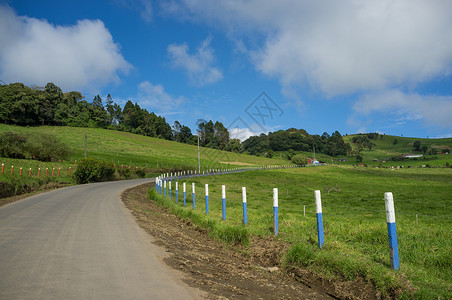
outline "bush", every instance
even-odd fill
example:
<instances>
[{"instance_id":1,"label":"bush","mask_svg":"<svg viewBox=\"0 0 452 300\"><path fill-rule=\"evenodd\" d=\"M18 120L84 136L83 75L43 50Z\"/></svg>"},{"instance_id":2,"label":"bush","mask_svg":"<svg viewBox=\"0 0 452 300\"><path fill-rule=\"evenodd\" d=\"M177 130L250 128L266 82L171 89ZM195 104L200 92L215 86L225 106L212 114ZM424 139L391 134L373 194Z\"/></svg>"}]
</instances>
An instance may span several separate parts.
<instances>
[{"instance_id":1,"label":"bush","mask_svg":"<svg viewBox=\"0 0 452 300\"><path fill-rule=\"evenodd\" d=\"M138 168L137 170L136 168L135 174L140 178L145 178L146 175L146 171L144 169Z\"/></svg>"},{"instance_id":2,"label":"bush","mask_svg":"<svg viewBox=\"0 0 452 300\"><path fill-rule=\"evenodd\" d=\"M6 132L0 135L0 157L16 158L18 159L31 158L43 161L57 161L66 158L69 152L69 148L52 135L40 133L34 133L25 135L21 135L13 132Z\"/></svg>"},{"instance_id":3,"label":"bush","mask_svg":"<svg viewBox=\"0 0 452 300\"><path fill-rule=\"evenodd\" d=\"M302 154L297 154L292 157L292 162L297 165L306 165L307 163L307 157Z\"/></svg>"},{"instance_id":4,"label":"bush","mask_svg":"<svg viewBox=\"0 0 452 300\"><path fill-rule=\"evenodd\" d=\"M114 163L110 162L105 162L101 160L94 158L87 158L87 159L79 163L75 172L74 173L74 177L77 183L80 184L96 182L108 181L114 179L115 167Z\"/></svg>"},{"instance_id":5,"label":"bush","mask_svg":"<svg viewBox=\"0 0 452 300\"><path fill-rule=\"evenodd\" d=\"M16 133L12 132L6 132L0 135L0 157L5 157L12 158L21 159L25 158L25 155L27 138Z\"/></svg>"}]
</instances>

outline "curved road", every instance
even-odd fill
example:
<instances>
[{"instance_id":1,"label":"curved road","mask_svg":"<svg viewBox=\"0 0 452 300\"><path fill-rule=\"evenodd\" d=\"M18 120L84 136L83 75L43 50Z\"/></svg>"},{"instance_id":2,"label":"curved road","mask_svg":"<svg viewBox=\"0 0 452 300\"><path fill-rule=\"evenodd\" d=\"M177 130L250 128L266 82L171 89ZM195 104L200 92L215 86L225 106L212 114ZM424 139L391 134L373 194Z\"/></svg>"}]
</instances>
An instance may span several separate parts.
<instances>
[{"instance_id":1,"label":"curved road","mask_svg":"<svg viewBox=\"0 0 452 300\"><path fill-rule=\"evenodd\" d=\"M0 208L0 299L188 299L201 297L200 292L185 285L181 280L179 275L167 267L161 260L165 255L165 251L151 243L151 237L139 228L131 214L124 206L119 197L122 190L150 181L150 179L101 183L69 187L38 195L10 204Z\"/></svg>"}]
</instances>

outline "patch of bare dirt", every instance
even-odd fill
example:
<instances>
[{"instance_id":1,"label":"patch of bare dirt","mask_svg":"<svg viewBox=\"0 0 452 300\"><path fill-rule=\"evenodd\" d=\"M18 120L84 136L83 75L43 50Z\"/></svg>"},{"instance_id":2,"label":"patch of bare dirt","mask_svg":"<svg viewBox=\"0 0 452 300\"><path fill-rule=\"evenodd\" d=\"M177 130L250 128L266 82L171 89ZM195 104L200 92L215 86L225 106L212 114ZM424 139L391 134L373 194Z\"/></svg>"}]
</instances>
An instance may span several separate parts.
<instances>
[{"instance_id":1,"label":"patch of bare dirt","mask_svg":"<svg viewBox=\"0 0 452 300\"><path fill-rule=\"evenodd\" d=\"M361 280L353 282L334 282L322 279L318 276L300 268L285 268L280 265L280 254L287 250L287 245L276 241L271 237L265 239L253 237L247 247L227 245L210 238L206 231L195 227L187 220L181 220L165 208L147 199L147 190L154 184L145 184L125 191L122 196L122 200L136 218L139 225L155 238L155 244L165 247L170 256L163 261L171 267L186 273L186 283L207 292L210 299L376 299L378 295L372 285Z\"/></svg>"},{"instance_id":2,"label":"patch of bare dirt","mask_svg":"<svg viewBox=\"0 0 452 300\"><path fill-rule=\"evenodd\" d=\"M234 161L236 162L219 162L222 164L240 165L245 166L253 166L254 164L242 162Z\"/></svg>"}]
</instances>

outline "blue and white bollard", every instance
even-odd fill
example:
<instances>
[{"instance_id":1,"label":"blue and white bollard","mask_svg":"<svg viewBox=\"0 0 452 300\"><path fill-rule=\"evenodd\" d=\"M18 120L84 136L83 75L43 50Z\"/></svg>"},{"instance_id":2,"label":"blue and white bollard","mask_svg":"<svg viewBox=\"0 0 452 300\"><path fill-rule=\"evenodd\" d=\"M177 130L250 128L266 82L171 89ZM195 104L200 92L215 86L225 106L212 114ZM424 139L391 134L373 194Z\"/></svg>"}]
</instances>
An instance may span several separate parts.
<instances>
[{"instance_id":1,"label":"blue and white bollard","mask_svg":"<svg viewBox=\"0 0 452 300\"><path fill-rule=\"evenodd\" d=\"M244 225L247 225L247 208L246 191L246 187L242 187L242 194L243 210L243 219Z\"/></svg>"},{"instance_id":2,"label":"blue and white bollard","mask_svg":"<svg viewBox=\"0 0 452 300\"><path fill-rule=\"evenodd\" d=\"M165 199L166 195L166 179L164 182L164 191L163 196Z\"/></svg>"},{"instance_id":3,"label":"blue and white bollard","mask_svg":"<svg viewBox=\"0 0 452 300\"><path fill-rule=\"evenodd\" d=\"M386 214L388 234L389 241L390 259L392 269L397 270L400 268L399 263L398 245L395 218L395 211L394 206L393 195L391 192L387 192L384 194Z\"/></svg>"},{"instance_id":4,"label":"blue and white bollard","mask_svg":"<svg viewBox=\"0 0 452 300\"><path fill-rule=\"evenodd\" d=\"M159 182L158 181L158 177L155 177L155 191L158 192L158 188Z\"/></svg>"},{"instance_id":5,"label":"blue and white bollard","mask_svg":"<svg viewBox=\"0 0 452 300\"><path fill-rule=\"evenodd\" d=\"M278 234L278 196L278 188L273 188L273 207L274 225L274 235L277 236Z\"/></svg>"},{"instance_id":6,"label":"blue and white bollard","mask_svg":"<svg viewBox=\"0 0 452 300\"><path fill-rule=\"evenodd\" d=\"M186 205L186 184L187 183L183 182L183 202L185 208Z\"/></svg>"},{"instance_id":7,"label":"blue and white bollard","mask_svg":"<svg viewBox=\"0 0 452 300\"><path fill-rule=\"evenodd\" d=\"M322 212L321 197L320 190L315 190L315 197L316 213L317 221L318 241L318 245L320 249L323 247L324 243L324 238L323 219Z\"/></svg>"},{"instance_id":8,"label":"blue and white bollard","mask_svg":"<svg viewBox=\"0 0 452 300\"><path fill-rule=\"evenodd\" d=\"M162 187L163 189L162 184L163 186L162 178L160 178L159 181L159 194L162 194Z\"/></svg>"},{"instance_id":9,"label":"blue and white bollard","mask_svg":"<svg viewBox=\"0 0 452 300\"><path fill-rule=\"evenodd\" d=\"M171 200L171 196L172 192L171 193L172 188L171 190L172 181L169 181L169 200Z\"/></svg>"},{"instance_id":10,"label":"blue and white bollard","mask_svg":"<svg viewBox=\"0 0 452 300\"><path fill-rule=\"evenodd\" d=\"M176 195L176 205L178 202L178 181L176 181L175 183L176 187L175 185Z\"/></svg>"},{"instance_id":11,"label":"blue and white bollard","mask_svg":"<svg viewBox=\"0 0 452 300\"><path fill-rule=\"evenodd\" d=\"M208 193L208 184L205 184L205 200L206 210L206 214L210 213L209 212L209 208Z\"/></svg>"},{"instance_id":12,"label":"blue and white bollard","mask_svg":"<svg viewBox=\"0 0 452 300\"><path fill-rule=\"evenodd\" d=\"M225 185L222 185L222 216L223 220L226 220L226 190Z\"/></svg>"},{"instance_id":13,"label":"blue and white bollard","mask_svg":"<svg viewBox=\"0 0 452 300\"><path fill-rule=\"evenodd\" d=\"M192 183L192 189L193 203L193 209L195 209L195 183Z\"/></svg>"}]
</instances>

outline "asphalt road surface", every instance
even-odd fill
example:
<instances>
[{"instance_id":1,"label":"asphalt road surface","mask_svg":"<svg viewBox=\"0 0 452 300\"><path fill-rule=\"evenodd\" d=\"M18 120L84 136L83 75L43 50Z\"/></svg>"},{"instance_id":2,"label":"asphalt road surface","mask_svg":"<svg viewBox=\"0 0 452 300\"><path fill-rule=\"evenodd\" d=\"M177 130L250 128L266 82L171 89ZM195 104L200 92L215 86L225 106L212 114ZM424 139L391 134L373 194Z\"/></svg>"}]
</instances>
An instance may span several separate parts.
<instances>
[{"instance_id":1,"label":"asphalt road surface","mask_svg":"<svg viewBox=\"0 0 452 300\"><path fill-rule=\"evenodd\" d=\"M161 260L165 255L165 251L153 244L151 238L135 222L133 217L120 200L119 195L122 190L150 181L150 179L137 180L92 184L69 187L38 195L10 204L0 208L0 299L183 299L198 298L202 296L199 291L191 288L183 283L181 275L168 268Z\"/></svg>"}]
</instances>

